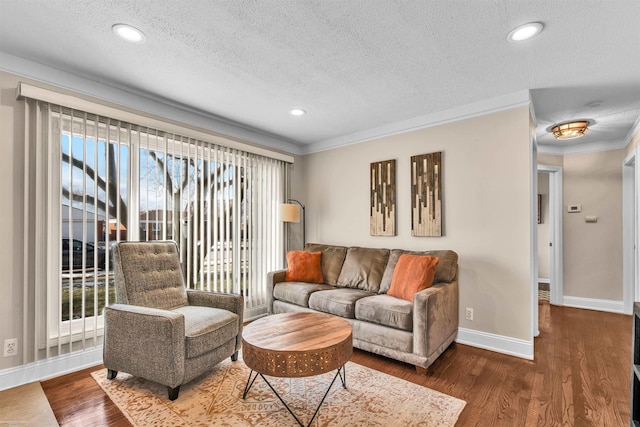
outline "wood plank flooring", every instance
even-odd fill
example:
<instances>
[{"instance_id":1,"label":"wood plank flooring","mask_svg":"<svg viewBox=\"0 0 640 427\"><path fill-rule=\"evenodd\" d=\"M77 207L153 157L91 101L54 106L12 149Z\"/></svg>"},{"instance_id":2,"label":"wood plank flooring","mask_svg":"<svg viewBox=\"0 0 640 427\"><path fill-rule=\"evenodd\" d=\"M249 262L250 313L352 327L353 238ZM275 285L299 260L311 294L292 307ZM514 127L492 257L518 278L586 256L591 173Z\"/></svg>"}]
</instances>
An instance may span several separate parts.
<instances>
[{"instance_id":1,"label":"wood plank flooring","mask_svg":"<svg viewBox=\"0 0 640 427\"><path fill-rule=\"evenodd\" d=\"M131 426L125 416L109 398L92 378L90 373L102 367L98 366L42 382L42 387L60 426Z\"/></svg>"},{"instance_id":2,"label":"wood plank flooring","mask_svg":"<svg viewBox=\"0 0 640 427\"><path fill-rule=\"evenodd\" d=\"M426 376L418 374L412 366L354 349L352 361L465 400L467 404L458 421L458 426L629 426L632 316L553 306L543 301L540 305L540 336L535 341L535 362L455 343L429 368ZM126 426L130 424L90 376L93 368L43 382L42 386L61 426L111 425Z\"/></svg>"}]
</instances>

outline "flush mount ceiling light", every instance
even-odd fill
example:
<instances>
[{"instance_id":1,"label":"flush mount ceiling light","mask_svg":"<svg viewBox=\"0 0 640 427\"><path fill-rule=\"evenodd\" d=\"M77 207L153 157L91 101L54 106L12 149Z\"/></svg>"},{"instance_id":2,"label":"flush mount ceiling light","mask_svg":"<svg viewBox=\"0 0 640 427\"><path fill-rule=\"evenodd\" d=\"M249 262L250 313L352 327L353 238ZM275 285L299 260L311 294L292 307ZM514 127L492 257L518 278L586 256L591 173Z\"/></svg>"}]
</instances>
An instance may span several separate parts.
<instances>
[{"instance_id":1,"label":"flush mount ceiling light","mask_svg":"<svg viewBox=\"0 0 640 427\"><path fill-rule=\"evenodd\" d=\"M543 24L539 22L532 22L519 26L510 31L507 37L510 42L518 42L523 41L535 36L541 32L543 28Z\"/></svg>"},{"instance_id":2,"label":"flush mount ceiling light","mask_svg":"<svg viewBox=\"0 0 640 427\"><path fill-rule=\"evenodd\" d=\"M555 125L550 129L556 139L561 140L567 140L579 138L583 136L588 131L589 122L585 120L581 121L567 122Z\"/></svg>"},{"instance_id":3,"label":"flush mount ceiling light","mask_svg":"<svg viewBox=\"0 0 640 427\"><path fill-rule=\"evenodd\" d=\"M146 36L141 31L136 28L126 24L116 24L112 26L112 31L118 36L124 40L128 42L140 44L146 42Z\"/></svg>"},{"instance_id":4,"label":"flush mount ceiling light","mask_svg":"<svg viewBox=\"0 0 640 427\"><path fill-rule=\"evenodd\" d=\"M290 112L291 115L296 116L302 116L306 114L306 111L301 109L292 109Z\"/></svg>"}]
</instances>

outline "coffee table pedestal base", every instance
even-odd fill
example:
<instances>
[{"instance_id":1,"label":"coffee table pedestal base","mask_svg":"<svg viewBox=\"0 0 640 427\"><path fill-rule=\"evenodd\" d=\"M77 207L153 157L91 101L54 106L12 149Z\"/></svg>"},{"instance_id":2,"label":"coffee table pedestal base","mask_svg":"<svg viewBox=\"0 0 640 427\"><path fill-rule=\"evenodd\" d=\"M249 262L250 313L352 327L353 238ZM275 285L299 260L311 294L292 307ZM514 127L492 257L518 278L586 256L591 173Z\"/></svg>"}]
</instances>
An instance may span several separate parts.
<instances>
[{"instance_id":1,"label":"coffee table pedestal base","mask_svg":"<svg viewBox=\"0 0 640 427\"><path fill-rule=\"evenodd\" d=\"M274 388L265 377L263 374L251 370L245 388L243 395L243 399L245 399L247 394L258 376L260 376L278 398L292 416L301 427L304 427L304 425L288 405ZM316 410L306 426L309 427L318 413L320 408L337 378L340 377L343 388L346 388L346 367L343 365L337 369L337 371L321 400Z\"/></svg>"}]
</instances>

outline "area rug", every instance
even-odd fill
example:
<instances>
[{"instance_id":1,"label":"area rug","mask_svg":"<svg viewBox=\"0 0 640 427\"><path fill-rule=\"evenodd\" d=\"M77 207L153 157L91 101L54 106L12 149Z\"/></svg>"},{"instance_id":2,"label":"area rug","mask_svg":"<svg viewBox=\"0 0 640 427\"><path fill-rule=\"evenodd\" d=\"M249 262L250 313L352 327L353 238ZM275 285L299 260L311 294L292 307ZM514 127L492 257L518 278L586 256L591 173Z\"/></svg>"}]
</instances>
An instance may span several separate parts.
<instances>
[{"instance_id":1,"label":"area rug","mask_svg":"<svg viewBox=\"0 0 640 427\"><path fill-rule=\"evenodd\" d=\"M20 427L27 426L50 427L58 426L56 418L49 404L49 402L39 382L34 382L6 390L0 391L0 427Z\"/></svg>"},{"instance_id":2,"label":"area rug","mask_svg":"<svg viewBox=\"0 0 640 427\"><path fill-rule=\"evenodd\" d=\"M241 359L234 363L227 359L210 372L181 387L178 399L172 402L168 400L166 387L121 372L112 381L106 380L106 368L93 372L92 376L111 399L135 427L152 426L297 426L296 422L261 378L257 378L244 401L242 396L250 370ZM313 422L311 426L404 426L447 427L454 426L465 405L464 401L348 361L346 368L346 390L337 379ZM267 377L270 382L306 426L336 372L313 377L289 379Z\"/></svg>"}]
</instances>

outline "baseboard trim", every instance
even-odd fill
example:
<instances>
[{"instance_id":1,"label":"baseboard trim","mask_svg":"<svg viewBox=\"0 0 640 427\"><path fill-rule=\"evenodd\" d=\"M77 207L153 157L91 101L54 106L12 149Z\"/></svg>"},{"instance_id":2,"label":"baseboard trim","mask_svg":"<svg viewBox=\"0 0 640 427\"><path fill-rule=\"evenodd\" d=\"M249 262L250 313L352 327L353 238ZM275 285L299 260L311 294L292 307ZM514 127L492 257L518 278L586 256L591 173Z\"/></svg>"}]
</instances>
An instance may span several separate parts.
<instances>
[{"instance_id":1,"label":"baseboard trim","mask_svg":"<svg viewBox=\"0 0 640 427\"><path fill-rule=\"evenodd\" d=\"M463 328L459 328L456 340L457 343L468 345L492 351L522 358L530 360L534 360L534 352L533 341L522 340L509 337Z\"/></svg>"},{"instance_id":2,"label":"baseboard trim","mask_svg":"<svg viewBox=\"0 0 640 427\"><path fill-rule=\"evenodd\" d=\"M546 283L550 284L550 279L546 278L538 278L538 283Z\"/></svg>"},{"instance_id":3,"label":"baseboard trim","mask_svg":"<svg viewBox=\"0 0 640 427\"><path fill-rule=\"evenodd\" d=\"M83 350L19 366L2 370L0 372L0 391L36 381L41 381L70 373L101 364L103 361L103 350L101 345L87 350Z\"/></svg>"},{"instance_id":4,"label":"baseboard trim","mask_svg":"<svg viewBox=\"0 0 640 427\"><path fill-rule=\"evenodd\" d=\"M605 300L579 297L567 296L563 296L563 305L570 307L594 310L614 313L625 314L623 301Z\"/></svg>"}]
</instances>

